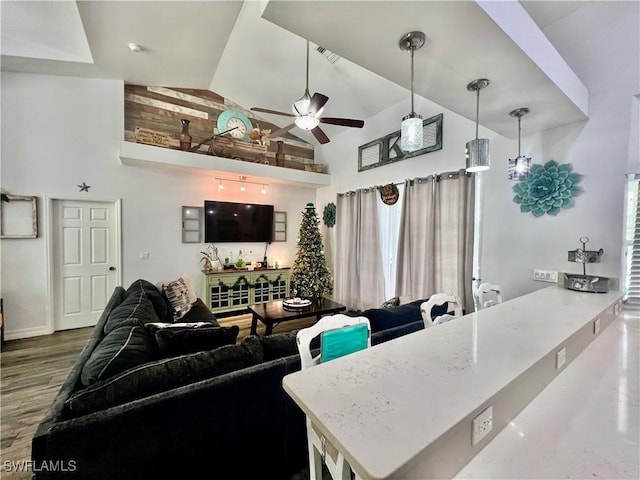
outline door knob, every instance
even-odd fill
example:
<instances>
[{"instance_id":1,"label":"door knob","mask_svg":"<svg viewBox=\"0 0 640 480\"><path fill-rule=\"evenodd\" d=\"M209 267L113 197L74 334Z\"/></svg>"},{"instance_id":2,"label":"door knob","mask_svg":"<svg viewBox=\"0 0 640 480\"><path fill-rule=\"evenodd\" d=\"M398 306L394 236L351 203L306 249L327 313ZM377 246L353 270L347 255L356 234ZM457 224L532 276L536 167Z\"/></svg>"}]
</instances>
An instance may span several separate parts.
<instances>
[{"instance_id":1,"label":"door knob","mask_svg":"<svg viewBox=\"0 0 640 480\"><path fill-rule=\"evenodd\" d=\"M115 271L116 269L116 268L112 266L110 267L109 268L110 271Z\"/></svg>"}]
</instances>

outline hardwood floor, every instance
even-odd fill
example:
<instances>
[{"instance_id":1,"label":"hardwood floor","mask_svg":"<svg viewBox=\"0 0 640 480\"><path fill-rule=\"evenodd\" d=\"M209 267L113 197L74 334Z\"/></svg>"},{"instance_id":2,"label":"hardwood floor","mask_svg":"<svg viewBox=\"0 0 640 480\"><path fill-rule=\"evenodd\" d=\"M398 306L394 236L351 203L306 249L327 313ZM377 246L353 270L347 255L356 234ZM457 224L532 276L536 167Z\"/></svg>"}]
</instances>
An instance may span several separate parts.
<instances>
[{"instance_id":1,"label":"hardwood floor","mask_svg":"<svg viewBox=\"0 0 640 480\"><path fill-rule=\"evenodd\" d=\"M31 457L31 439L39 423L48 409L91 332L92 327L65 331L41 337L9 341L4 344L0 356L0 374L1 430L0 451L2 458L2 479L31 479L31 473L11 471L5 467L5 462L29 461Z\"/></svg>"},{"instance_id":2,"label":"hardwood floor","mask_svg":"<svg viewBox=\"0 0 640 480\"><path fill-rule=\"evenodd\" d=\"M51 335L8 341L2 346L0 356L0 454L2 462L0 466L0 477L4 479L22 480L31 479L31 473L11 471L6 467L5 462L29 461L31 457L31 440L39 423L50 406L92 331L93 327L57 332ZM250 333L251 315L241 315L218 319L222 326L236 325L240 327L238 342ZM274 333L278 333L306 327L316 322L313 318L284 322L274 327ZM258 335L264 335L265 326L259 322Z\"/></svg>"}]
</instances>

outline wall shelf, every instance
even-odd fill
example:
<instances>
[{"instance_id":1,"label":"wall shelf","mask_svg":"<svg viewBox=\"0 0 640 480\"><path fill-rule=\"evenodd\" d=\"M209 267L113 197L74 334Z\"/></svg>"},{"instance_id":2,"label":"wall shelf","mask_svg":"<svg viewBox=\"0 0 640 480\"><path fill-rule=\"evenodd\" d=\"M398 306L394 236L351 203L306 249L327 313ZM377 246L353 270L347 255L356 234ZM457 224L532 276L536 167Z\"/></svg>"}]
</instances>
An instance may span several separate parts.
<instances>
[{"instance_id":1,"label":"wall shelf","mask_svg":"<svg viewBox=\"0 0 640 480\"><path fill-rule=\"evenodd\" d=\"M284 184L316 189L322 187L331 185L331 175L322 173L311 172L220 157L201 154L125 141L120 141L120 162L125 165L157 168L195 174L217 176L242 175L251 177L252 181L263 182L271 184Z\"/></svg>"}]
</instances>

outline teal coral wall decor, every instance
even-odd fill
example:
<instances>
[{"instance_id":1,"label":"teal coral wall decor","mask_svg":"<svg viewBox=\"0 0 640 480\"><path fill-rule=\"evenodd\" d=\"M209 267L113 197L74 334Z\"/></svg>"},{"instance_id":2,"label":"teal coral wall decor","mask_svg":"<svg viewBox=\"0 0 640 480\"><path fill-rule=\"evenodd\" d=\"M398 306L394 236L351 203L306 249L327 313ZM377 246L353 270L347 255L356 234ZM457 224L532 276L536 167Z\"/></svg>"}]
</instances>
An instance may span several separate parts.
<instances>
[{"instance_id":1,"label":"teal coral wall decor","mask_svg":"<svg viewBox=\"0 0 640 480\"><path fill-rule=\"evenodd\" d=\"M554 216L563 208L567 208L573 205L573 197L583 192L577 184L582 179L582 175L572 172L572 164L558 164L555 160L551 160L542 165L536 164L532 166L528 176L512 187L515 194L513 201L520 206L520 211L524 213L531 212L536 218L546 214Z\"/></svg>"}]
</instances>

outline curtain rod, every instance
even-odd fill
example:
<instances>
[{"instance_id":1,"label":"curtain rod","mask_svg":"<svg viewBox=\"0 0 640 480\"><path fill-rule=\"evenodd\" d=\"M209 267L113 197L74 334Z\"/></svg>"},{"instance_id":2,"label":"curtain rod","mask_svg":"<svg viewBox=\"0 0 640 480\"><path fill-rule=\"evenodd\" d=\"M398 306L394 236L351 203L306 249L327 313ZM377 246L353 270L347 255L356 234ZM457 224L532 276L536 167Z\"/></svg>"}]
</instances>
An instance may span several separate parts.
<instances>
[{"instance_id":1,"label":"curtain rod","mask_svg":"<svg viewBox=\"0 0 640 480\"><path fill-rule=\"evenodd\" d=\"M391 183L396 186L403 185L408 181L412 184L417 180L420 181L427 180L430 178L434 178L438 181L459 178L460 174L462 173L466 176L470 177L472 174L461 169L457 171L452 171L440 173L441 174L430 175L426 177L418 177L411 179L407 179L404 181ZM383 186L381 185L376 185L376 186L361 188L366 194L369 191L374 191ZM355 190L342 193L338 193L337 196L342 196L346 194L354 194Z\"/></svg>"}]
</instances>

